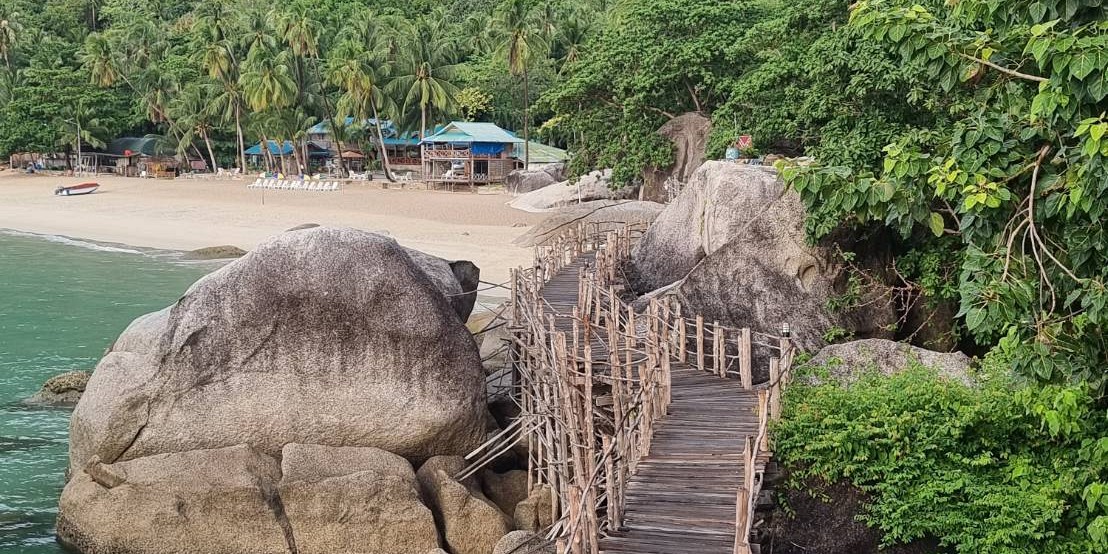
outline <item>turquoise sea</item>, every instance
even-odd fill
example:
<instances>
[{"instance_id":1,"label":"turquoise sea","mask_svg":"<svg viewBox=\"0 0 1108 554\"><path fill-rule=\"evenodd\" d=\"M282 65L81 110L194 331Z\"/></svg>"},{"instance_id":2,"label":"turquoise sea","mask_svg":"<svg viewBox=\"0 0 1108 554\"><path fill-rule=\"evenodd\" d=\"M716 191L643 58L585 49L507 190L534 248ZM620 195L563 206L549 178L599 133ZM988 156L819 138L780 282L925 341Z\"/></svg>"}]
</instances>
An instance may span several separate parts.
<instances>
[{"instance_id":1,"label":"turquoise sea","mask_svg":"<svg viewBox=\"0 0 1108 554\"><path fill-rule=\"evenodd\" d=\"M62 552L54 540L53 526L67 458L68 409L25 408L20 402L35 393L44 381L54 375L76 369L91 370L114 339L135 317L162 308L176 300L192 282L216 267L210 263L182 262L174 252L144 251L120 245L105 245L58 237L46 237L0 230L0 553L41 554Z\"/></svg>"}]
</instances>

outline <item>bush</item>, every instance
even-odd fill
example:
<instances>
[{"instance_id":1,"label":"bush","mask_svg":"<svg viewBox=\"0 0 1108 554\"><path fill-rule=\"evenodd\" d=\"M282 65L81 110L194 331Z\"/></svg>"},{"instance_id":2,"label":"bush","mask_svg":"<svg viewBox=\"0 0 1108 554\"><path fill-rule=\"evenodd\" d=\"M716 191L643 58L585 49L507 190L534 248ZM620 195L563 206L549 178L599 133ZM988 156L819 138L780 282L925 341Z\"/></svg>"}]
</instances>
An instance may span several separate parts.
<instances>
[{"instance_id":1,"label":"bush","mask_svg":"<svg viewBox=\"0 0 1108 554\"><path fill-rule=\"evenodd\" d=\"M793 386L785 396L785 416L776 428L776 451L797 482L813 476L832 482L845 479L870 495L871 501L861 519L883 532L885 546L931 537L959 552L985 553L1048 552L1108 552L1108 425L1088 386L1034 385L1016 382L997 369L1006 362L990 356L978 389L939 378L936 372L919 366L891 377L868 375L846 389L835 385Z\"/></svg>"}]
</instances>

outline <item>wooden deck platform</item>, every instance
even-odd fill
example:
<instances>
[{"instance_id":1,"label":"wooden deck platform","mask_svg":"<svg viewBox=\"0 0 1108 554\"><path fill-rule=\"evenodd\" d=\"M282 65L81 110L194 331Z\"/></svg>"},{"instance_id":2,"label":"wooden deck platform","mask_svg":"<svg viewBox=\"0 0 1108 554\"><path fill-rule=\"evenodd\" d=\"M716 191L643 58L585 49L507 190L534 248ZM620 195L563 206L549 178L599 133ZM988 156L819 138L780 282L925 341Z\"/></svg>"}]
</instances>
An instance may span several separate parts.
<instances>
[{"instance_id":1,"label":"wooden deck platform","mask_svg":"<svg viewBox=\"0 0 1108 554\"><path fill-rule=\"evenodd\" d=\"M732 554L735 546L736 496L744 475L744 448L748 439L758 433L757 392L743 388L738 379L725 379L684 364L672 365L672 400L668 412L655 429L651 449L628 481L624 527L610 532L600 540L600 552L615 554ZM572 312L578 301L578 275L581 268L593 263L594 255L590 253L581 256L565 267L546 284L542 292L543 299L556 314L555 324L561 331L572 331ZM591 355L597 367L607 366L608 350L603 340L593 340Z\"/></svg>"}]
</instances>

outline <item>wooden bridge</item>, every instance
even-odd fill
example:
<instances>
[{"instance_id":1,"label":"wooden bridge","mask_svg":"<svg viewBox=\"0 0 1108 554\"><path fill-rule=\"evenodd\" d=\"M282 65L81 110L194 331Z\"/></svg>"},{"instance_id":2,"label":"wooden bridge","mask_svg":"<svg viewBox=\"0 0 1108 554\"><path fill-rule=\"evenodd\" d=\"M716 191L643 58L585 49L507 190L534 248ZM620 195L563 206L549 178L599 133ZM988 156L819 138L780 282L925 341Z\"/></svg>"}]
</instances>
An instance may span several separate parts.
<instances>
[{"instance_id":1,"label":"wooden bridge","mask_svg":"<svg viewBox=\"0 0 1108 554\"><path fill-rule=\"evenodd\" d=\"M550 487L552 494L550 539L560 553L586 554L749 554L753 510L769 455L767 423L779 413L780 391L786 380L794 351L788 339L704 322L703 317L685 318L678 303L654 299L637 312L623 300L621 270L639 230L631 227L608 233L579 226L538 249L534 268L513 274L511 316L513 336L512 354L522 415L477 461L522 440L529 445L529 488ZM755 359L767 360L769 383L754 385Z\"/></svg>"}]
</instances>

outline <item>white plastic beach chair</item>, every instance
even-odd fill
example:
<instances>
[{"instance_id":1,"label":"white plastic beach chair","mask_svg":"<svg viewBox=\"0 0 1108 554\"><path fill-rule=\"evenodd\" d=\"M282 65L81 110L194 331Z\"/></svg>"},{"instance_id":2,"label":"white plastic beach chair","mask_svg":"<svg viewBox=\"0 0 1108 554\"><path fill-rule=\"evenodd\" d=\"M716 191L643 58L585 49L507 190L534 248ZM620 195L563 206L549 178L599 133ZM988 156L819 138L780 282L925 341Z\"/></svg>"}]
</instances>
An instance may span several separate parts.
<instances>
[{"instance_id":1,"label":"white plastic beach chair","mask_svg":"<svg viewBox=\"0 0 1108 554\"><path fill-rule=\"evenodd\" d=\"M333 182L331 188L328 190L332 191L336 191L339 190L340 186L340 182L335 181L337 182Z\"/></svg>"}]
</instances>

